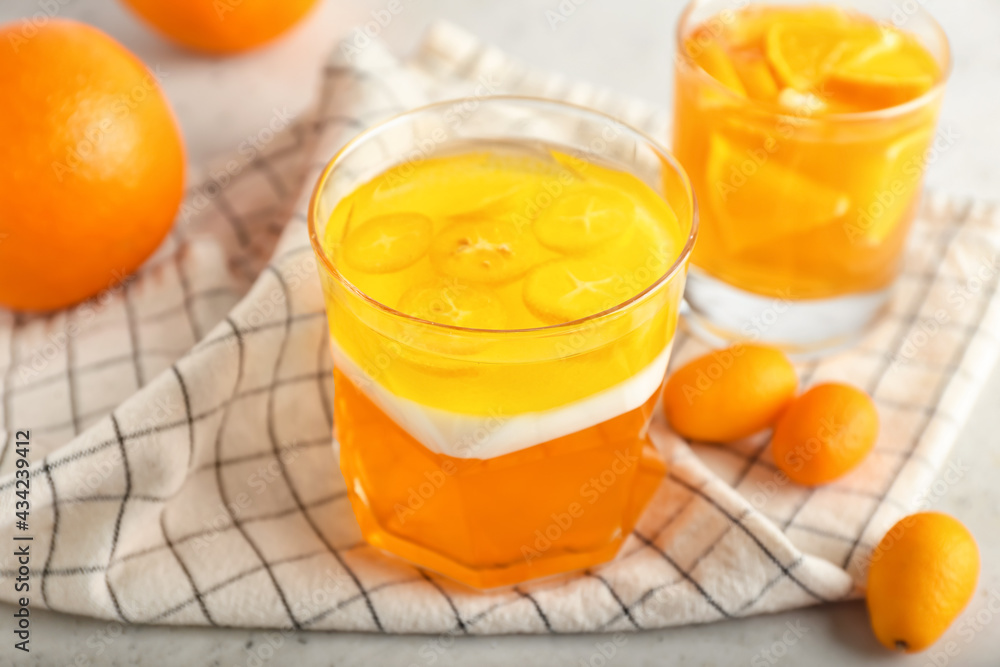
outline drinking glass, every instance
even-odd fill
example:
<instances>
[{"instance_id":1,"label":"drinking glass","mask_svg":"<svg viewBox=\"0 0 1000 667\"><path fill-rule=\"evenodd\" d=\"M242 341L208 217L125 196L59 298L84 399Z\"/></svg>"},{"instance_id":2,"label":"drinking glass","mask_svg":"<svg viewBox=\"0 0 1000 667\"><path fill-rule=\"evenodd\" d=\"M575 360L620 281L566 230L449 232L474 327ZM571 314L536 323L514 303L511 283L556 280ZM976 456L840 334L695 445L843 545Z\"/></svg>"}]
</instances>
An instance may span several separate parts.
<instances>
[{"instance_id":1,"label":"drinking glass","mask_svg":"<svg viewBox=\"0 0 1000 667\"><path fill-rule=\"evenodd\" d=\"M596 565L613 557L662 480L666 464L646 434L668 362L696 228L695 206L688 178L671 155L645 135L605 115L568 104L526 98L496 97L442 102L402 114L358 135L333 158L317 183L309 211L309 228L324 293L334 360L334 433L347 492L364 537L374 546L473 587L489 588ZM500 146L537 150L540 145L638 177L674 211L684 239L654 276L636 276L649 287L595 314L574 321L525 329L475 329L436 323L408 315L372 297L346 279L326 227L337 204L388 169L470 149L488 151ZM551 206L559 191L543 187L533 203L538 210ZM498 202L486 196L485 210L493 210ZM455 190L449 196L468 199L469 192Z\"/></svg>"},{"instance_id":2,"label":"drinking glass","mask_svg":"<svg viewBox=\"0 0 1000 667\"><path fill-rule=\"evenodd\" d=\"M750 339L771 343L804 357L850 343L882 313L900 269L907 235L918 206L924 169L935 140L935 128L949 68L949 46L943 31L918 3L899 3L888 0L833 0L818 4L810 0L694 0L681 15L677 31L673 151L690 176L700 207L701 227L687 288L688 320L698 333L718 344ZM695 63L699 41L686 42L690 36L708 35L732 27L746 8L788 8L800 6L840 8L860 13L913 34L939 64L942 79L919 98L877 110L819 113L807 104L793 110L774 102L737 94Z\"/></svg>"}]
</instances>

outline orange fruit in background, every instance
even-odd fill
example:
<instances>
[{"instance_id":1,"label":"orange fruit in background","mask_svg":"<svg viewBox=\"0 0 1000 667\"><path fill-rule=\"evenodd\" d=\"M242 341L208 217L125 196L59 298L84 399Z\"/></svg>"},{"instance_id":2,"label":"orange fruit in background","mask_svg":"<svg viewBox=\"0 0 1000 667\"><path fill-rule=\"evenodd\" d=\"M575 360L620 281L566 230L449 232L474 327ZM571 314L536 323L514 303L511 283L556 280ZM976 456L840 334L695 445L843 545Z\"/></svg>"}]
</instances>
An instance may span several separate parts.
<instances>
[{"instance_id":1,"label":"orange fruit in background","mask_svg":"<svg viewBox=\"0 0 1000 667\"><path fill-rule=\"evenodd\" d=\"M46 310L70 305L117 285L155 250L171 227L183 195L185 160L182 142L174 116L152 73L125 48L95 28L69 20L51 20L27 38L19 21L0 27L0 137L0 305L23 310Z\"/></svg>"},{"instance_id":2,"label":"orange fruit in background","mask_svg":"<svg viewBox=\"0 0 1000 667\"><path fill-rule=\"evenodd\" d=\"M215 54L237 53L257 47L278 37L300 21L317 2L314 0L122 0L136 13L161 34L179 44L194 50Z\"/></svg>"},{"instance_id":3,"label":"orange fruit in background","mask_svg":"<svg viewBox=\"0 0 1000 667\"><path fill-rule=\"evenodd\" d=\"M794 401L777 422L771 444L774 462L790 479L805 486L823 484L842 476L858 465L872 449L877 438L879 427L878 413L871 399L863 392L851 386L837 383L827 383L814 386Z\"/></svg>"},{"instance_id":4,"label":"orange fruit in background","mask_svg":"<svg viewBox=\"0 0 1000 667\"><path fill-rule=\"evenodd\" d=\"M926 649L940 637L968 603L976 588L980 567L979 550L971 533L956 518L937 512L922 512L903 518L884 536L872 554L866 596L871 625L878 640L889 649L916 652Z\"/></svg>"},{"instance_id":5,"label":"orange fruit in background","mask_svg":"<svg viewBox=\"0 0 1000 667\"><path fill-rule=\"evenodd\" d=\"M728 442L746 437L771 426L796 395L798 380L794 367L780 350L760 345L737 344L729 348L715 351L691 361L674 372L667 381L663 395L663 404L666 417L675 431L689 439L713 442Z\"/></svg>"}]
</instances>

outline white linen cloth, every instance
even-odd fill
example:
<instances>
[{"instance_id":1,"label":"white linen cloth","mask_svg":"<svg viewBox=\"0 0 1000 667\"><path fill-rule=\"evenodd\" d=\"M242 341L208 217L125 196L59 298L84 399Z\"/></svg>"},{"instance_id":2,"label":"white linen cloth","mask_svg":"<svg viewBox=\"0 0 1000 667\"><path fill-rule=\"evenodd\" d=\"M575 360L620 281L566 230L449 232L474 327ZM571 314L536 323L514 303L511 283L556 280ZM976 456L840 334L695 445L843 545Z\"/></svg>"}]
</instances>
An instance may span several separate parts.
<instances>
[{"instance_id":1,"label":"white linen cloth","mask_svg":"<svg viewBox=\"0 0 1000 667\"><path fill-rule=\"evenodd\" d=\"M376 551L363 542L347 501L331 442L331 369L325 316L305 221L306 201L323 165L357 131L401 110L444 97L507 92L564 99L603 110L665 139L667 114L635 100L525 67L453 26L437 25L410 61L400 62L380 44L334 50L313 111L269 140L253 160L235 156L190 189L171 238L137 274L92 302L48 316L27 318L0 311L0 405L4 435L0 463L0 542L9 546L13 535L30 536L30 604L36 607L138 623L358 630L394 633L525 633L636 630L757 614L856 596L864 579L866 554L895 520L925 503L961 426L997 357L999 227L991 206L928 196L913 232L913 243L888 316L855 349L802 367L803 381L845 380L873 393L884 425L876 449L857 470L832 484L809 491L779 476L762 436L729 447L682 442L657 418L653 435L672 461L669 475L616 560L594 570L496 592L475 593ZM17 430L30 430L30 515L26 532L15 526ZM18 564L11 548L0 555L0 599L13 602ZM706 350L699 342L681 333L673 349L676 364ZM962 474L961 462L953 462L948 481Z\"/></svg>"}]
</instances>

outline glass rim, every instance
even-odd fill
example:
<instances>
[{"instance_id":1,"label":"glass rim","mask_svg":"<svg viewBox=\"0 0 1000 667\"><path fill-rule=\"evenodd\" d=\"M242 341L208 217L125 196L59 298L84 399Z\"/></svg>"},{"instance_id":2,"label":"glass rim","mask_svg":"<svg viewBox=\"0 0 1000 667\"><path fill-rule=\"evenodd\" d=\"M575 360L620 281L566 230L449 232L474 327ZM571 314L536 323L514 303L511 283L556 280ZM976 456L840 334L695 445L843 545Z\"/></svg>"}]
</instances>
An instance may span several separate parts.
<instances>
[{"instance_id":1,"label":"glass rim","mask_svg":"<svg viewBox=\"0 0 1000 667\"><path fill-rule=\"evenodd\" d=\"M827 122L851 122L882 119L903 115L932 103L934 99L941 96L953 70L953 61L950 41L946 33L939 23L921 3L916 14L928 19L944 47L944 60L941 79L922 95L906 102L881 109L831 114L826 114L819 117L800 116L769 103L738 95L713 77L701 67L690 61L682 49L684 35L689 27L690 17L694 10L713 0L689 0L678 19L675 34L675 61L693 70L700 80L707 81L717 91L721 91L726 97L772 116L793 116L804 124ZM821 0L820 4L837 5L836 0ZM888 4L888 0L875 0Z\"/></svg>"},{"instance_id":2,"label":"glass rim","mask_svg":"<svg viewBox=\"0 0 1000 667\"><path fill-rule=\"evenodd\" d=\"M362 301L389 316L449 333L506 335L517 334L541 334L573 329L624 310L667 285L686 264L693 250L699 225L697 205L691 182L686 172L670 151L644 132L609 114L573 103L539 97L515 95L491 95L478 97L469 96L438 101L400 112L365 129L346 142L329 161L319 176L310 198L307 219L308 233L313 250L323 270ZM686 192L691 211L691 227L680 253L668 269L647 287L631 297L597 313L563 323L526 328L500 329L483 329L444 324L406 314L377 300L355 285L340 272L327 254L317 231L317 218L321 194L332 174L355 148L389 127L419 114L472 101L482 104L502 103L553 107L618 124L628 133L646 145L679 176Z\"/></svg>"}]
</instances>

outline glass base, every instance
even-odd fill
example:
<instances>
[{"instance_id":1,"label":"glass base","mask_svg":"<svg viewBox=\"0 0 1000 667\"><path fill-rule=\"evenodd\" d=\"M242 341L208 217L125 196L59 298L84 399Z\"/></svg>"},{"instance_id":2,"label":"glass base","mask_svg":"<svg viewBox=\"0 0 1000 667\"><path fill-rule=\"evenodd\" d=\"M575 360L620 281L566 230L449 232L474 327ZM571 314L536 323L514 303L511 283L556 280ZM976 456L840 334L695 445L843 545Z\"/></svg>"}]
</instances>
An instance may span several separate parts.
<instances>
[{"instance_id":1,"label":"glass base","mask_svg":"<svg viewBox=\"0 0 1000 667\"><path fill-rule=\"evenodd\" d=\"M488 459L459 459L433 453L399 427L346 378L335 370L335 434L347 492L364 538L375 547L476 589L496 588L594 566L614 558L666 474L665 462L644 433L657 395L640 408L582 431L513 453Z\"/></svg>"},{"instance_id":2,"label":"glass base","mask_svg":"<svg viewBox=\"0 0 1000 667\"><path fill-rule=\"evenodd\" d=\"M725 346L742 341L760 342L780 348L790 356L799 360L818 357L850 346L881 316L889 300L891 287L878 291L824 299L794 300L763 296L742 290L721 281L692 266L689 271L685 294L684 321L690 331L713 346Z\"/></svg>"}]
</instances>

